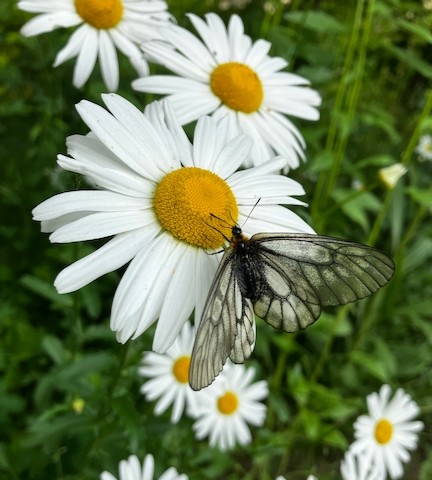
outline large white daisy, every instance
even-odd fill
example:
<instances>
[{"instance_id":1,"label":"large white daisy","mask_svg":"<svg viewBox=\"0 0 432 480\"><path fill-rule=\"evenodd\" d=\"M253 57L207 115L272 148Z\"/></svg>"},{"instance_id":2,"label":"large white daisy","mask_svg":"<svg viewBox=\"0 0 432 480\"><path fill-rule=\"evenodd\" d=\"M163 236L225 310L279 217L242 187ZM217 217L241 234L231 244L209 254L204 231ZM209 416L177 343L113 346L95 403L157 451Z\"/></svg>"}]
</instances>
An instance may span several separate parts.
<instances>
[{"instance_id":1,"label":"large white daisy","mask_svg":"<svg viewBox=\"0 0 432 480\"><path fill-rule=\"evenodd\" d=\"M369 415L359 416L354 425L356 441L351 445L351 449L354 454L360 454L367 457L366 464L370 462L373 466L373 470L385 477L386 473L393 479L401 478L403 474L403 464L410 459L409 450L414 450L417 445L418 437L417 433L423 428L423 423L419 421L410 421L419 414L419 407L403 389L398 389L390 401L391 390L388 385L383 385L378 393L368 395L367 400Z\"/></svg>"},{"instance_id":2,"label":"large white daisy","mask_svg":"<svg viewBox=\"0 0 432 480\"><path fill-rule=\"evenodd\" d=\"M20 31L24 36L34 36L63 27L79 27L72 35L65 47L57 55L53 66L57 66L72 58L77 57L73 80L74 87L79 88L85 84L94 68L97 59L99 60L102 76L106 86L111 91L117 90L119 81L119 68L116 47L130 60L139 75L148 75L148 65L138 47L141 42L160 37L157 33L158 26L168 25L170 16L167 12L167 6L165 0L23 0L18 3L18 7L26 11L40 14L26 23Z\"/></svg>"},{"instance_id":3,"label":"large white daisy","mask_svg":"<svg viewBox=\"0 0 432 480\"><path fill-rule=\"evenodd\" d=\"M156 102L147 107L144 113L117 94L102 95L110 112L88 101L81 101L76 108L91 130L90 136L76 135L69 137L67 143L69 156L59 155L58 164L64 169L84 175L101 189L66 192L47 200L33 210L34 219L42 222L42 232L53 232L49 239L57 244L115 236L99 249L63 270L54 281L59 293L72 292L131 261L117 289L112 308L111 325L121 343L137 337L159 318L154 338L153 350L162 354L168 349L195 307L195 318L199 318L221 255L221 249L235 221L243 226L244 232L249 235L259 232L314 232L311 228L294 213L278 204L303 204L291 196L305 194L301 185L289 178L275 174L285 163L284 157L276 157L258 167L237 172L237 168L248 158L253 142L245 135L232 138L228 122L202 117L197 124L192 145L168 105Z\"/></svg>"},{"instance_id":4,"label":"large white daisy","mask_svg":"<svg viewBox=\"0 0 432 480\"><path fill-rule=\"evenodd\" d=\"M146 455L142 467L139 460L135 455L131 455L127 460L122 460L119 465L119 480L154 480L154 459L152 454ZM159 478L159 480L187 480L188 476L184 474L178 474L177 470L173 467L171 467L163 473ZM100 480L117 480L117 478L108 471L103 471L100 476Z\"/></svg>"},{"instance_id":5,"label":"large white daisy","mask_svg":"<svg viewBox=\"0 0 432 480\"><path fill-rule=\"evenodd\" d=\"M141 47L153 60L171 70L175 75L157 75L138 79L131 85L138 91L164 94L174 108L181 123L186 124L197 119L202 115L211 114L217 118L228 117L232 131L248 133L254 140L254 150L246 165L259 164L273 156L275 152L284 156L286 160L285 167L296 168L299 164L299 158L304 158L305 141L299 131L285 115L311 120L319 119L317 107L322 102L319 93L307 87L309 81L297 75L280 71L289 64L282 58L269 56L270 42L260 39L253 44L249 36L245 35L241 17L232 15L227 28L217 14L208 13L205 21L190 13L189 18L200 36L202 41L185 29L177 26L159 29L164 41L145 42Z\"/></svg>"},{"instance_id":6,"label":"large white daisy","mask_svg":"<svg viewBox=\"0 0 432 480\"><path fill-rule=\"evenodd\" d=\"M232 449L236 444L245 445L250 443L252 438L248 425L261 426L264 422L266 414L266 406L261 402L268 396L268 387L267 382L263 380L253 383L253 379L255 372L253 368L247 368L241 364L234 364L228 361L221 373L209 387L199 392L200 398L196 421L193 426L197 439L202 439L208 437L210 446L216 446L222 450Z\"/></svg>"},{"instance_id":7,"label":"large white daisy","mask_svg":"<svg viewBox=\"0 0 432 480\"><path fill-rule=\"evenodd\" d=\"M199 393L191 389L188 382L188 375L190 360L194 339L194 333L192 325L187 321L175 341L165 354L159 354L152 352L146 352L143 356L143 363L139 370L140 375L151 378L142 385L140 390L145 396L148 401L158 400L155 407L155 414L159 415L166 411L169 406L173 405L171 416L171 421L176 424L180 419L185 409L189 415L196 416L199 398Z\"/></svg>"}]
</instances>

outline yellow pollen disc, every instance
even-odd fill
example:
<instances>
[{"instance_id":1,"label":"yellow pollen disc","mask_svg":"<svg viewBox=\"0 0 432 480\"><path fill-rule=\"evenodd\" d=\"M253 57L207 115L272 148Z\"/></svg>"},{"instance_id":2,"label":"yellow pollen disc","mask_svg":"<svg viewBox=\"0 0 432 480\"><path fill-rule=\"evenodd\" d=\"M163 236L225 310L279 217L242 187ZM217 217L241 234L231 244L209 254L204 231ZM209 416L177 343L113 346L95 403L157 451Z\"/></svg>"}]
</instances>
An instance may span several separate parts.
<instances>
[{"instance_id":1,"label":"yellow pollen disc","mask_svg":"<svg viewBox=\"0 0 432 480\"><path fill-rule=\"evenodd\" d=\"M98 29L110 29L115 27L120 21L123 15L123 4L122 0L75 0L75 7L78 14L85 22Z\"/></svg>"},{"instance_id":2,"label":"yellow pollen disc","mask_svg":"<svg viewBox=\"0 0 432 480\"><path fill-rule=\"evenodd\" d=\"M188 375L190 360L190 356L181 356L175 361L172 370L175 377L178 382L184 384L188 382Z\"/></svg>"},{"instance_id":3,"label":"yellow pollen disc","mask_svg":"<svg viewBox=\"0 0 432 480\"><path fill-rule=\"evenodd\" d=\"M218 410L225 415L229 415L233 413L237 410L238 406L238 398L236 394L231 391L227 391L224 395L218 398L217 402Z\"/></svg>"},{"instance_id":4,"label":"yellow pollen disc","mask_svg":"<svg viewBox=\"0 0 432 480\"><path fill-rule=\"evenodd\" d=\"M393 435L393 425L386 419L384 418L379 420L376 424L375 429L375 438L378 443L383 445L388 443L391 439Z\"/></svg>"},{"instance_id":5,"label":"yellow pollen disc","mask_svg":"<svg viewBox=\"0 0 432 480\"><path fill-rule=\"evenodd\" d=\"M207 249L216 249L221 247L225 241L223 235L231 238L231 230L238 218L238 208L234 195L226 182L217 175L207 170L195 167L189 167L176 170L165 176L157 186L154 198L154 208L160 224L176 238L193 245Z\"/></svg>"},{"instance_id":6,"label":"yellow pollen disc","mask_svg":"<svg viewBox=\"0 0 432 480\"><path fill-rule=\"evenodd\" d=\"M217 66L211 74L210 85L213 92L226 106L234 110L246 113L252 113L258 110L262 104L263 96L263 87L260 79L256 73L250 68L243 64L235 62L229 62Z\"/></svg>"}]
</instances>

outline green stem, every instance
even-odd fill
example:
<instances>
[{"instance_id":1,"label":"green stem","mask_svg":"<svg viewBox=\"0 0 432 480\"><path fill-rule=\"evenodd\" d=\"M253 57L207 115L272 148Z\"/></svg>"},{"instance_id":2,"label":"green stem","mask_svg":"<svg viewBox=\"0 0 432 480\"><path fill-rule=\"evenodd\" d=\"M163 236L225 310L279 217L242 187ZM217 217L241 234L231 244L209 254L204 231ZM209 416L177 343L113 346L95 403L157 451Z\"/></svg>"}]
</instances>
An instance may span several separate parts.
<instances>
[{"instance_id":1,"label":"green stem","mask_svg":"<svg viewBox=\"0 0 432 480\"><path fill-rule=\"evenodd\" d=\"M414 130L407 147L402 156L401 162L406 166L410 163L413 153L419 139L423 123L425 119L429 116L432 109L432 88L428 93L426 99L425 105L422 112L419 117Z\"/></svg>"},{"instance_id":2,"label":"green stem","mask_svg":"<svg viewBox=\"0 0 432 480\"><path fill-rule=\"evenodd\" d=\"M312 205L312 217L318 220L318 208L321 212L325 206L340 168L348 137L351 122L355 112L362 79L371 23L373 9L375 0L370 1L363 37L360 37L365 0L359 0L357 4L353 25L343 68L342 76L336 96L330 121L325 149L328 155L333 157L333 163L328 175L322 174L318 181ZM346 109L346 121L342 124L340 118ZM354 83L352 83L352 71L356 71ZM356 57L358 59L355 67L352 66ZM354 54L359 50L358 56Z\"/></svg>"},{"instance_id":3,"label":"green stem","mask_svg":"<svg viewBox=\"0 0 432 480\"><path fill-rule=\"evenodd\" d=\"M339 310L336 317L335 321L333 322L332 329L320 354L320 356L313 372L310 378L311 383L314 383L319 377L330 354L332 345L334 340L337 329L342 320L346 317L352 305L343 305Z\"/></svg>"}]
</instances>

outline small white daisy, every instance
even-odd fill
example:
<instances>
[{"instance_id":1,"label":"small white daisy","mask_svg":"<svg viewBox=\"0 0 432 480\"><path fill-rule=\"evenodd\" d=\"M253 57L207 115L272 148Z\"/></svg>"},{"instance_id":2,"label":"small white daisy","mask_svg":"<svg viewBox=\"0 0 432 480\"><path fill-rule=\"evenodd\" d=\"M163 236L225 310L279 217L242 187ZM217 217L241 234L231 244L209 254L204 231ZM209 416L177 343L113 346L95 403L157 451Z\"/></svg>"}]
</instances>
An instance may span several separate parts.
<instances>
[{"instance_id":1,"label":"small white daisy","mask_svg":"<svg viewBox=\"0 0 432 480\"><path fill-rule=\"evenodd\" d=\"M184 325L179 335L175 341L165 354L161 355L152 352L148 352L143 355L143 366L139 368L140 375L151 378L147 382L142 385L140 390L145 396L148 401L153 401L159 399L155 407L155 414L159 415L166 411L169 406L173 404L171 419L172 423L177 423L181 417L185 408L188 414L192 416L196 416L199 393L192 390L189 385L188 380L188 375L190 360L194 339L194 332L189 320Z\"/></svg>"},{"instance_id":2,"label":"small white daisy","mask_svg":"<svg viewBox=\"0 0 432 480\"><path fill-rule=\"evenodd\" d=\"M395 164L382 168L378 170L378 175L380 179L384 184L388 190L392 190L396 185L400 178L406 174L408 170L402 163L395 163Z\"/></svg>"},{"instance_id":3,"label":"small white daisy","mask_svg":"<svg viewBox=\"0 0 432 480\"><path fill-rule=\"evenodd\" d=\"M103 79L108 90L113 91L117 90L119 81L119 68L116 48L122 52L130 61L139 75L148 75L148 65L138 46L142 41L160 37L157 33L158 27L168 25L170 16L167 12L167 6L164 0L23 0L18 3L18 7L26 11L40 14L29 21L22 27L21 32L24 36L33 36L52 31L57 28L79 27L72 35L66 46L58 53L54 63L55 67L72 58L77 57L73 80L74 87L79 88L85 84L94 68L97 58L99 61Z\"/></svg>"},{"instance_id":4,"label":"small white daisy","mask_svg":"<svg viewBox=\"0 0 432 480\"><path fill-rule=\"evenodd\" d=\"M363 415L358 418L354 425L356 440L351 447L352 453L364 455L368 458L367 462L372 462L374 470L384 475L388 474L393 480L403 476L403 463L408 462L410 458L408 451L416 449L418 438L417 432L423 429L423 423L419 421L410 421L419 414L419 407L403 389L398 389L390 401L391 390L388 385L383 385L378 393L369 394L367 399L369 415Z\"/></svg>"},{"instance_id":5,"label":"small white daisy","mask_svg":"<svg viewBox=\"0 0 432 480\"><path fill-rule=\"evenodd\" d=\"M371 458L367 454L355 453L351 450L348 450L345 455L341 463L340 469L343 480L385 480L386 476L384 472L374 466L371 462Z\"/></svg>"},{"instance_id":6,"label":"small white daisy","mask_svg":"<svg viewBox=\"0 0 432 480\"><path fill-rule=\"evenodd\" d=\"M419 143L416 148L416 152L418 153L422 160L425 160L432 161L432 135L424 135L420 137Z\"/></svg>"},{"instance_id":7,"label":"small white daisy","mask_svg":"<svg viewBox=\"0 0 432 480\"><path fill-rule=\"evenodd\" d=\"M150 454L146 454L142 467L139 460L135 455L131 455L127 460L122 460L119 465L119 480L153 480L154 476L154 457ZM173 467L171 467L163 473L159 478L159 480L187 480L188 476L184 474L178 474L177 470ZM105 471L100 474L100 480L118 480L110 473Z\"/></svg>"},{"instance_id":8,"label":"small white daisy","mask_svg":"<svg viewBox=\"0 0 432 480\"><path fill-rule=\"evenodd\" d=\"M208 437L210 446L217 446L222 450L232 449L236 444L245 445L251 442L252 438L248 425L261 426L264 422L266 414L266 406L260 402L268 396L268 386L265 380L252 383L255 372L253 368L247 368L241 364L236 365L228 361L222 372L212 385L200 391L200 400L197 419L193 426L197 439Z\"/></svg>"},{"instance_id":9,"label":"small white daisy","mask_svg":"<svg viewBox=\"0 0 432 480\"><path fill-rule=\"evenodd\" d=\"M145 42L141 47L153 60L171 70L175 75L157 75L135 80L132 85L137 91L164 94L173 106L182 125L198 119L201 115L212 114L217 118L227 117L234 132L249 134L254 140L254 148L250 159L244 165L259 164L278 153L287 158L285 167L296 168L299 164L299 157L304 159L305 142L299 131L285 115L293 116L309 120L317 120L320 114L316 108L322 102L319 94L306 86L310 83L304 78L294 74L280 71L289 64L284 59L267 55L272 44L261 39L253 43L245 33L241 17L232 15L227 28L218 15L210 13L206 15L207 23L192 13L188 15L202 41L185 29L177 26L159 29L164 41Z\"/></svg>"},{"instance_id":10,"label":"small white daisy","mask_svg":"<svg viewBox=\"0 0 432 480\"><path fill-rule=\"evenodd\" d=\"M67 142L69 156L59 155L58 162L63 169L84 175L101 189L66 192L45 201L33 210L34 219L42 222L42 232L53 232L49 238L54 244L112 237L104 246L63 270L54 281L59 293L72 292L131 261L117 289L113 302L111 325L121 343L139 336L159 318L153 344L153 351L164 353L174 341L185 322L195 308L195 318L199 319L222 253L209 256L209 252L220 252L234 222L244 225L246 235L262 232L288 231L314 233L298 215L279 205L304 204L290 195L304 195L304 190L297 182L275 173L283 167L285 160L278 156L259 167L235 172L248 157L253 143L245 134L231 140L228 122L202 117L196 125L193 146L167 104L156 102L149 105L144 113L117 94L102 95L111 113L87 100L77 104L77 110L91 130L91 134L70 136Z\"/></svg>"}]
</instances>

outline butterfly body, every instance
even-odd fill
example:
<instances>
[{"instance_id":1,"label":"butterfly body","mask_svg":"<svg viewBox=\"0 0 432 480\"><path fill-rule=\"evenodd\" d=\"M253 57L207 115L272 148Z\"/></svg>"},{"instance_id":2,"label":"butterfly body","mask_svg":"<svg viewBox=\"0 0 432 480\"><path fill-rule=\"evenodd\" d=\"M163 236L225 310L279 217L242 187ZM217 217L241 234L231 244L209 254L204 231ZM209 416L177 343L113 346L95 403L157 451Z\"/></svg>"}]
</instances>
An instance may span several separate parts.
<instances>
[{"instance_id":1,"label":"butterfly body","mask_svg":"<svg viewBox=\"0 0 432 480\"><path fill-rule=\"evenodd\" d=\"M228 357L235 363L243 363L251 354L255 341L255 314L275 328L291 333L307 327L319 317L323 306L341 305L361 299L373 293L388 282L393 274L394 264L388 256L369 246L336 238L307 234L271 233L258 233L248 239L238 226L233 226L229 246L226 250L216 273L206 301L192 352L189 374L189 381L192 388L198 390L210 384L222 369Z\"/></svg>"},{"instance_id":2,"label":"butterfly body","mask_svg":"<svg viewBox=\"0 0 432 480\"><path fill-rule=\"evenodd\" d=\"M261 287L261 271L259 262L256 261L256 249L253 243L248 240L242 233L240 227L234 227L231 242L231 255L233 258L235 275L237 276L238 281L241 292L244 297L249 299L253 302L259 299Z\"/></svg>"}]
</instances>

